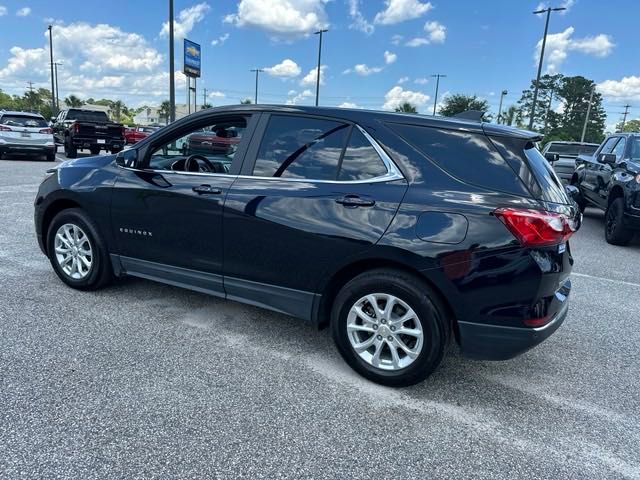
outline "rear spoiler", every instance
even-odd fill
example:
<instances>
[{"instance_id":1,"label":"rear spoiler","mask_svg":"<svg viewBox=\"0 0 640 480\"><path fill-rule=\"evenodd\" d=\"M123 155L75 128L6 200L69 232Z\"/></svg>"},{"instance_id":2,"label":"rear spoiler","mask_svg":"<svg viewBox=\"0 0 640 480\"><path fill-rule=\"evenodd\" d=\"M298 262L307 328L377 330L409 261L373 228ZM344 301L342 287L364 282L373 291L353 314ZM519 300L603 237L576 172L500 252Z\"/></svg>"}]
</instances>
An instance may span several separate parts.
<instances>
[{"instance_id":1,"label":"rear spoiler","mask_svg":"<svg viewBox=\"0 0 640 480\"><path fill-rule=\"evenodd\" d=\"M454 115L454 118L464 119L478 122L482 122L485 112L477 110L468 110Z\"/></svg>"}]
</instances>

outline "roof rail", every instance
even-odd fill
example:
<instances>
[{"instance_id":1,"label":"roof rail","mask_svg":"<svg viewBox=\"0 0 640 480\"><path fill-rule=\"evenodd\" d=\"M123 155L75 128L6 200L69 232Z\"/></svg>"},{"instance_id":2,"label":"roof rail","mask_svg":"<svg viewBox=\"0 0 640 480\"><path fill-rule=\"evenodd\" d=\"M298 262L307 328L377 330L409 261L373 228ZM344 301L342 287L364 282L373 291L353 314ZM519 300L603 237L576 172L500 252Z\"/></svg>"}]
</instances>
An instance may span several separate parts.
<instances>
[{"instance_id":1,"label":"roof rail","mask_svg":"<svg viewBox=\"0 0 640 480\"><path fill-rule=\"evenodd\" d=\"M483 117L486 113L478 110L468 110L454 115L455 118L471 120L472 121L481 122L483 121Z\"/></svg>"}]
</instances>

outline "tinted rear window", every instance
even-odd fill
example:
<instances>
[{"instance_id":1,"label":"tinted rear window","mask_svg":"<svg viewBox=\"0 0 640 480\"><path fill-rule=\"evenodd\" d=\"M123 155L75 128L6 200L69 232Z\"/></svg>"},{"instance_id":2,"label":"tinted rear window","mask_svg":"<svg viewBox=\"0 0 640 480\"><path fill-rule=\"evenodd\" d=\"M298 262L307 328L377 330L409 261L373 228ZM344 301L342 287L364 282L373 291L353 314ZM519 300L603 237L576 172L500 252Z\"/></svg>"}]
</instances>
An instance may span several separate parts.
<instances>
[{"instance_id":1,"label":"tinted rear window","mask_svg":"<svg viewBox=\"0 0 640 480\"><path fill-rule=\"evenodd\" d=\"M388 125L408 142L449 174L465 182L496 191L500 191L518 195L528 195L526 188L515 172L499 153L488 138L483 134L418 126L397 124Z\"/></svg>"},{"instance_id":2,"label":"tinted rear window","mask_svg":"<svg viewBox=\"0 0 640 480\"><path fill-rule=\"evenodd\" d=\"M90 122L109 122L109 118L105 112L95 111L70 110L66 116L66 120L74 120Z\"/></svg>"},{"instance_id":3,"label":"tinted rear window","mask_svg":"<svg viewBox=\"0 0 640 480\"><path fill-rule=\"evenodd\" d=\"M548 152L563 155L577 156L582 154L591 155L595 152L599 145L592 145L594 146L586 145L558 144L554 144L552 143L549 147Z\"/></svg>"},{"instance_id":4,"label":"tinted rear window","mask_svg":"<svg viewBox=\"0 0 640 480\"><path fill-rule=\"evenodd\" d=\"M44 127L48 126L47 122L42 118L24 115L5 115L1 117L0 123L10 126L19 127L35 128Z\"/></svg>"}]
</instances>

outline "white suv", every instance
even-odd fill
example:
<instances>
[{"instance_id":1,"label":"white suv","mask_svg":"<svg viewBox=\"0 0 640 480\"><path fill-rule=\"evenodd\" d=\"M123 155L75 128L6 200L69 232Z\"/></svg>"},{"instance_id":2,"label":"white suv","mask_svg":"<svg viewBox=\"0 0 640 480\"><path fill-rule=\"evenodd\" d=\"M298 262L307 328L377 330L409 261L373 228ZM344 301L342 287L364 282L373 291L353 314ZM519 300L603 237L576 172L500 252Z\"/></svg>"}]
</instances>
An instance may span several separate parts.
<instances>
[{"instance_id":1,"label":"white suv","mask_svg":"<svg viewBox=\"0 0 640 480\"><path fill-rule=\"evenodd\" d=\"M46 155L47 160L51 161L55 160L56 147L51 129L45 119L39 114L35 113L12 111L4 111L0 110L0 160L7 154L14 153L41 155Z\"/></svg>"}]
</instances>

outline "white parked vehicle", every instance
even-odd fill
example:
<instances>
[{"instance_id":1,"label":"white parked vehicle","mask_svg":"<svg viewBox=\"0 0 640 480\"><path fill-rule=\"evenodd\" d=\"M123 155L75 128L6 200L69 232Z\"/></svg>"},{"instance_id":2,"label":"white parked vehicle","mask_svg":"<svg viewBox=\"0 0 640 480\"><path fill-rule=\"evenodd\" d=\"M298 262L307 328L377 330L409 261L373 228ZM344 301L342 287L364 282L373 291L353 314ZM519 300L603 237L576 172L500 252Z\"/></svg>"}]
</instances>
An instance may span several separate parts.
<instances>
[{"instance_id":1,"label":"white parked vehicle","mask_svg":"<svg viewBox=\"0 0 640 480\"><path fill-rule=\"evenodd\" d=\"M53 136L53 132L44 117L36 113L13 111L4 111L0 110L0 160L6 155L11 153L15 153L37 155L45 155L48 161L55 161L56 147Z\"/></svg>"}]
</instances>

